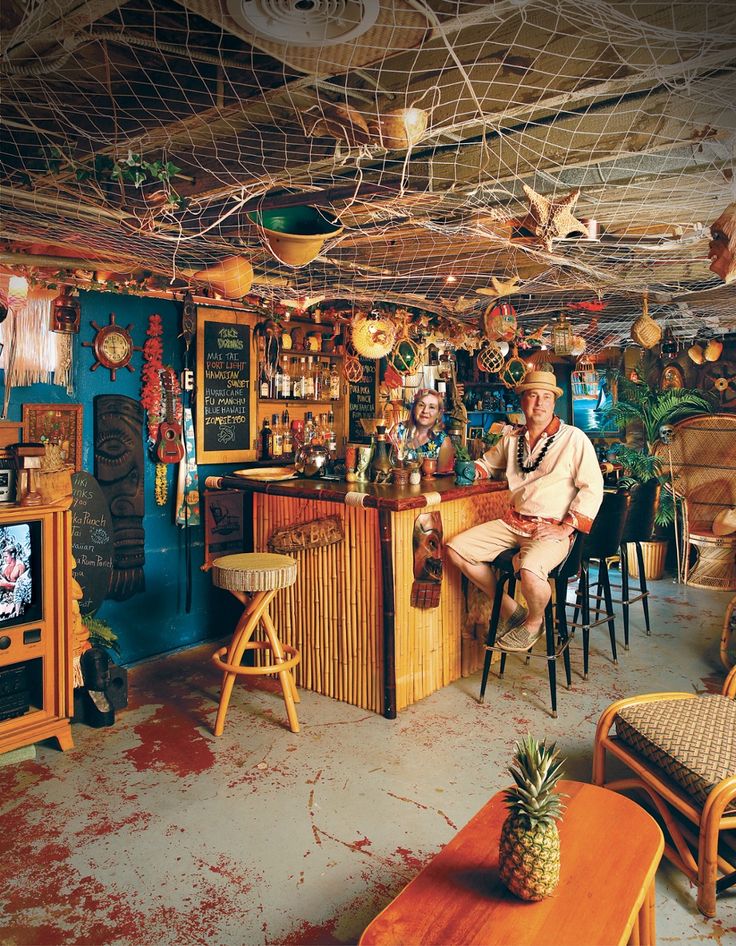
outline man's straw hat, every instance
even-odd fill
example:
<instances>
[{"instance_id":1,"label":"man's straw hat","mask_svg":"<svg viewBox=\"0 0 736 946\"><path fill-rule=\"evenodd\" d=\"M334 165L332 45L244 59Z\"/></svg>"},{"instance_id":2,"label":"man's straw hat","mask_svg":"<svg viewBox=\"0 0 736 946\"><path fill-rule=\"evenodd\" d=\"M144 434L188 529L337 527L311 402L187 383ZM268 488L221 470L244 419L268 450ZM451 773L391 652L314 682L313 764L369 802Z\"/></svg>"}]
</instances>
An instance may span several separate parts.
<instances>
[{"instance_id":1,"label":"man's straw hat","mask_svg":"<svg viewBox=\"0 0 736 946\"><path fill-rule=\"evenodd\" d=\"M714 535L719 536L729 535L736 532L736 507L732 507L720 511L716 516L713 523L712 528Z\"/></svg>"},{"instance_id":2,"label":"man's straw hat","mask_svg":"<svg viewBox=\"0 0 736 946\"><path fill-rule=\"evenodd\" d=\"M533 389L551 391L558 397L563 394L562 389L557 385L556 378L553 372L538 370L534 370L527 373L522 382L516 386L515 390L519 393Z\"/></svg>"}]
</instances>

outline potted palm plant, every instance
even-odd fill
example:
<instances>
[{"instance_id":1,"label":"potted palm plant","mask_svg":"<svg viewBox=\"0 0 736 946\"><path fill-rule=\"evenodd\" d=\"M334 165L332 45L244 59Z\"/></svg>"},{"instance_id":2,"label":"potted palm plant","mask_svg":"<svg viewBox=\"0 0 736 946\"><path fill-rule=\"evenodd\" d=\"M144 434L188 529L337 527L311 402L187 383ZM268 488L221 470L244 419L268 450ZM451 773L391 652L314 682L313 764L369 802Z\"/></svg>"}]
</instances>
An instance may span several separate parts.
<instances>
[{"instance_id":1,"label":"potted palm plant","mask_svg":"<svg viewBox=\"0 0 736 946\"><path fill-rule=\"evenodd\" d=\"M663 529L673 524L676 518L675 499L670 491L662 491L661 486L666 480L662 473L662 462L654 453L662 428L694 415L711 412L714 408L710 397L703 391L685 388L661 390L646 383L619 376L617 401L603 411L606 421L610 420L620 427L631 425L632 441L614 445L610 452L622 466L624 475L619 481L619 487L632 490L632 504L624 542L640 541L644 552L645 574L646 579L661 579L664 568L667 540L653 537L656 526ZM638 576L635 566L636 556L631 555L632 577Z\"/></svg>"}]
</instances>

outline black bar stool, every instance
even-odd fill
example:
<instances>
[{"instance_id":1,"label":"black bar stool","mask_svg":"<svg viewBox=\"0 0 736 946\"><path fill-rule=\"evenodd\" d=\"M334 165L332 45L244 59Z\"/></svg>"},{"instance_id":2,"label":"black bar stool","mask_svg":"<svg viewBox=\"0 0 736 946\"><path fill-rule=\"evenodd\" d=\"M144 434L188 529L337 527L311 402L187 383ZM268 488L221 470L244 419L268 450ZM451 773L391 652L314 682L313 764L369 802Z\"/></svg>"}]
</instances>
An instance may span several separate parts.
<instances>
[{"instance_id":1,"label":"black bar stool","mask_svg":"<svg viewBox=\"0 0 736 946\"><path fill-rule=\"evenodd\" d=\"M541 657L547 661L552 711L552 717L557 718L556 677L556 660L562 654L565 668L567 687L571 686L571 673L569 649L569 639L565 609L568 583L570 579L576 577L580 570L585 535L577 533L566 558L550 572L548 578L552 586L553 594L545 610L545 633L546 647L545 654L533 654L531 648L527 656ZM516 577L512 561L519 548L514 548L505 551L490 563L497 573L497 581L488 633L479 699L483 704L490 669L493 650L501 650L495 644L500 614L502 596L507 586L511 597L515 595ZM504 675L507 652L501 651L500 677ZM557 640L555 640L555 622L557 626Z\"/></svg>"},{"instance_id":2,"label":"black bar stool","mask_svg":"<svg viewBox=\"0 0 736 946\"><path fill-rule=\"evenodd\" d=\"M661 485L655 478L646 483L638 485L631 490L632 501L628 521L622 537L620 549L621 565L621 587L622 597L620 601L623 613L625 642L627 649L629 638L629 608L631 604L641 600L647 636L651 635L648 597L650 592L647 587L641 542L650 540L654 524L654 520L661 490ZM638 563L639 583L639 594L630 595L628 566L629 556L628 544L633 544Z\"/></svg>"},{"instance_id":3,"label":"black bar stool","mask_svg":"<svg viewBox=\"0 0 736 946\"><path fill-rule=\"evenodd\" d=\"M575 610L571 627L582 629L584 678L588 679L589 661L589 637L591 628L607 623L614 665L618 663L615 630L615 619L608 564L608 559L618 555L622 540L629 518L631 503L631 494L624 490L616 491L607 490L590 532L585 538L582 556L580 581L577 593ZM589 566L592 559L598 560L598 580L596 594L591 596L590 587ZM582 622L577 621L578 611L582 611ZM628 630L625 630L625 642L628 649ZM605 601L605 608L601 608L601 601ZM591 597L595 604L590 605ZM591 613L595 616L591 621Z\"/></svg>"}]
</instances>

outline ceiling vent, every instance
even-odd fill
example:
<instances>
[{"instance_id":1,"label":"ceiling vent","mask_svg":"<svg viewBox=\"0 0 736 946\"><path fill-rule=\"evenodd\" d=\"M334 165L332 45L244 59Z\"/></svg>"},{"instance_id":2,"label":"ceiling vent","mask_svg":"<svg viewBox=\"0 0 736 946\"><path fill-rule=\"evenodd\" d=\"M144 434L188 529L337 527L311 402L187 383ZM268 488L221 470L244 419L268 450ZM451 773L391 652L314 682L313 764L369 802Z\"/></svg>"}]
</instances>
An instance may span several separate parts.
<instances>
[{"instance_id":1,"label":"ceiling vent","mask_svg":"<svg viewBox=\"0 0 736 946\"><path fill-rule=\"evenodd\" d=\"M273 42L313 47L329 47L356 40L375 25L379 11L379 0L228 0L228 11L235 22L259 37Z\"/></svg>"}]
</instances>

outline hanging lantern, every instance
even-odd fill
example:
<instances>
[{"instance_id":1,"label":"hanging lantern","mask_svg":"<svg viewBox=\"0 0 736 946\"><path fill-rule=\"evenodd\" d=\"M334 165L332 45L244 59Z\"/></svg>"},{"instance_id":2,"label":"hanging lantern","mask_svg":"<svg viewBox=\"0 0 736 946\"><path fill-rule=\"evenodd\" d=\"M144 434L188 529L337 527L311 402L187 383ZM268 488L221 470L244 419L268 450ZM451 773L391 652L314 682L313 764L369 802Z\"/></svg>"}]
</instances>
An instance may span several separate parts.
<instances>
[{"instance_id":1,"label":"hanging lantern","mask_svg":"<svg viewBox=\"0 0 736 946\"><path fill-rule=\"evenodd\" d=\"M572 327L567 321L565 314L561 313L558 322L553 326L552 335L554 352L558 355L571 355L574 343L574 336Z\"/></svg>"},{"instance_id":2,"label":"hanging lantern","mask_svg":"<svg viewBox=\"0 0 736 946\"><path fill-rule=\"evenodd\" d=\"M598 396L599 380L598 375L593 362L589 359L581 359L577 364L575 369L571 375L571 383L574 396L588 398L594 398Z\"/></svg>"},{"instance_id":3,"label":"hanging lantern","mask_svg":"<svg viewBox=\"0 0 736 946\"><path fill-rule=\"evenodd\" d=\"M502 340L508 342L512 341L515 337L517 325L516 311L508 302L497 304L492 304L487 307L483 315L483 330L486 337L492 341Z\"/></svg>"},{"instance_id":4,"label":"hanging lantern","mask_svg":"<svg viewBox=\"0 0 736 946\"><path fill-rule=\"evenodd\" d=\"M8 284L8 298L11 305L18 306L27 299L29 286L28 281L24 276L10 276Z\"/></svg>"},{"instance_id":5,"label":"hanging lantern","mask_svg":"<svg viewBox=\"0 0 736 946\"><path fill-rule=\"evenodd\" d=\"M80 325L80 304L78 298L71 295L70 287L62 286L60 294L52 301L50 325L51 331L64 334L78 334Z\"/></svg>"},{"instance_id":6,"label":"hanging lantern","mask_svg":"<svg viewBox=\"0 0 736 946\"><path fill-rule=\"evenodd\" d=\"M478 353L476 361L479 370L488 373L498 373L502 368L504 364L504 355L498 342L490 342Z\"/></svg>"},{"instance_id":7,"label":"hanging lantern","mask_svg":"<svg viewBox=\"0 0 736 946\"><path fill-rule=\"evenodd\" d=\"M671 328L668 326L664 331L661 347L661 354L669 358L674 358L678 352L679 344Z\"/></svg>"},{"instance_id":8,"label":"hanging lantern","mask_svg":"<svg viewBox=\"0 0 736 946\"><path fill-rule=\"evenodd\" d=\"M642 307L642 315L638 317L631 327L631 336L634 341L645 349L649 349L658 344L662 337L663 332L661 326L649 315L648 306L648 293L644 293Z\"/></svg>"},{"instance_id":9,"label":"hanging lantern","mask_svg":"<svg viewBox=\"0 0 736 946\"><path fill-rule=\"evenodd\" d=\"M411 339L407 335L399 340L395 348L389 356L389 361L399 373L403 375L416 373L421 365L422 359L422 353L420 347Z\"/></svg>"},{"instance_id":10,"label":"hanging lantern","mask_svg":"<svg viewBox=\"0 0 736 946\"><path fill-rule=\"evenodd\" d=\"M528 367L525 361L519 357L517 346L514 346L512 356L506 364L499 378L507 388L514 388L523 381L528 371Z\"/></svg>"},{"instance_id":11,"label":"hanging lantern","mask_svg":"<svg viewBox=\"0 0 736 946\"><path fill-rule=\"evenodd\" d=\"M396 327L390 319L375 312L368 316L360 315L352 322L352 339L353 345L358 354L366 358L377 359L385 357L393 349L396 333Z\"/></svg>"},{"instance_id":12,"label":"hanging lantern","mask_svg":"<svg viewBox=\"0 0 736 946\"><path fill-rule=\"evenodd\" d=\"M704 348L699 344L693 344L688 350L688 356L695 364L701 365L705 362Z\"/></svg>"}]
</instances>

